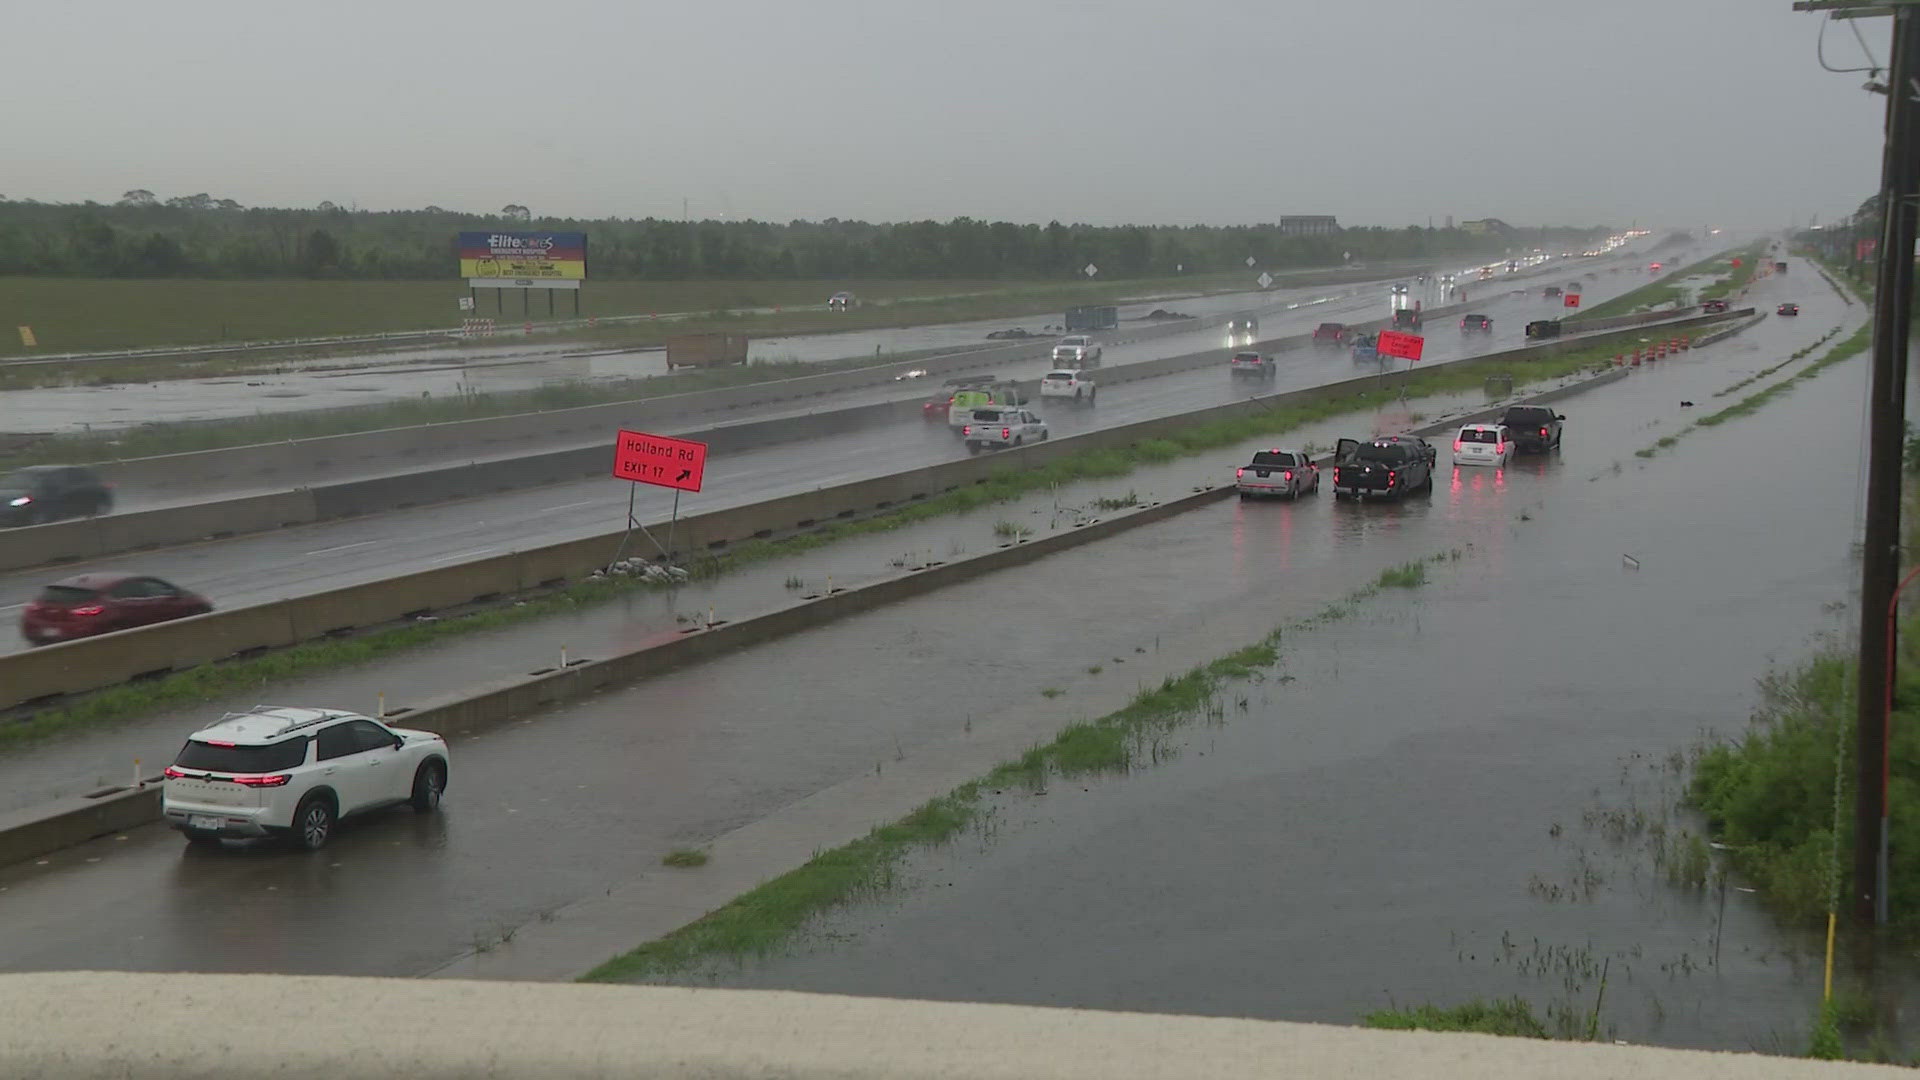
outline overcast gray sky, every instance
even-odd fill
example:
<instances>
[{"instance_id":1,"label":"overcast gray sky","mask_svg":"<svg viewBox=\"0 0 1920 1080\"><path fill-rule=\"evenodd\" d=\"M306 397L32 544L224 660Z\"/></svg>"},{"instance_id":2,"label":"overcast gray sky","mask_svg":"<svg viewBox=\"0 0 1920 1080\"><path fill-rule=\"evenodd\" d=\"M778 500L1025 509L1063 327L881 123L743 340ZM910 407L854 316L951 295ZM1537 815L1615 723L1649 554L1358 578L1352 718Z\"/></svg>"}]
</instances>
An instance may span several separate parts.
<instances>
[{"instance_id":1,"label":"overcast gray sky","mask_svg":"<svg viewBox=\"0 0 1920 1080\"><path fill-rule=\"evenodd\" d=\"M216 0L114 5L16 0L7 5L0 195L62 201L114 199L132 187L166 196L204 191L251 205L443 206L484 212L520 202L543 214L678 217L685 197L696 216L890 220L963 216L1024 221L1251 223L1290 213L1335 213L1347 224L1393 224L1497 216L1514 222L1772 225L1850 210L1876 186L1884 99L1861 92L1862 74L1827 74L1815 60L1821 17L1792 13L1789 0L1374 0L1370 2L929 0L635 3L630 0L288 3ZM1851 29L1828 25L1825 53L1836 68L1865 63ZM1888 19L1863 22L1873 53L1885 63Z\"/></svg>"}]
</instances>

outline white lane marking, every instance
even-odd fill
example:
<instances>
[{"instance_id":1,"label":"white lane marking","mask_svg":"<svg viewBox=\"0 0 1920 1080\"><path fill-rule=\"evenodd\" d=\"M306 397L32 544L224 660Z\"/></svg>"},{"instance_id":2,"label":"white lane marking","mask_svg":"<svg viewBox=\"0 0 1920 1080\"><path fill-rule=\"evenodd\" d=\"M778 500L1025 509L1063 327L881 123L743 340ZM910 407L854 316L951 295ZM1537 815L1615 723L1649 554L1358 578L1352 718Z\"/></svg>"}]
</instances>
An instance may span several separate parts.
<instances>
[{"instance_id":1,"label":"white lane marking","mask_svg":"<svg viewBox=\"0 0 1920 1080\"><path fill-rule=\"evenodd\" d=\"M597 504L604 502L604 499L595 499L576 502L545 508L542 512L549 512Z\"/></svg>"},{"instance_id":2,"label":"white lane marking","mask_svg":"<svg viewBox=\"0 0 1920 1080\"><path fill-rule=\"evenodd\" d=\"M0 607L0 612L15 610L26 606L24 602L16 604Z\"/></svg>"},{"instance_id":3,"label":"white lane marking","mask_svg":"<svg viewBox=\"0 0 1920 1080\"><path fill-rule=\"evenodd\" d=\"M495 546L445 555L429 560L429 564L463 558L469 556L481 554L495 550Z\"/></svg>"},{"instance_id":4,"label":"white lane marking","mask_svg":"<svg viewBox=\"0 0 1920 1080\"><path fill-rule=\"evenodd\" d=\"M368 541L336 546L307 552L308 555L315 555L343 551L372 545L380 541Z\"/></svg>"}]
</instances>

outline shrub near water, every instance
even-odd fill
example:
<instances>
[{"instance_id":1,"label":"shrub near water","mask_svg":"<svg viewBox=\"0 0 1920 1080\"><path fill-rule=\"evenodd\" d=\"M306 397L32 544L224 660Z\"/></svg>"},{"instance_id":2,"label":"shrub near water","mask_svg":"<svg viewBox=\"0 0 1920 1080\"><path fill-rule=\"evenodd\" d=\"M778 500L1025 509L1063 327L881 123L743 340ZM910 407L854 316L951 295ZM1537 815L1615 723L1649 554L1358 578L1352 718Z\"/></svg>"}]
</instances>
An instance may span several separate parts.
<instances>
[{"instance_id":1,"label":"shrub near water","mask_svg":"<svg viewBox=\"0 0 1920 1080\"><path fill-rule=\"evenodd\" d=\"M1688 800L1706 815L1736 865L1789 921L1812 923L1822 919L1833 894L1836 849L1844 860L1852 842L1854 662L1847 654L1829 650L1795 670L1762 680L1762 701L1742 739L1708 745L1696 757ZM1896 711L1893 723L1891 802L1892 842L1895 851L1920 851L1920 726L1920 715L1910 705L1920 701L1920 674L1910 650L1900 664L1896 701L1910 703ZM1892 866L1891 907L1911 924L1920 901L1920 860L1895 859ZM1834 836L1836 755L1841 753L1839 775L1847 787L1841 794L1840 835ZM1901 641L1914 641L1920 620L1902 627Z\"/></svg>"}]
</instances>

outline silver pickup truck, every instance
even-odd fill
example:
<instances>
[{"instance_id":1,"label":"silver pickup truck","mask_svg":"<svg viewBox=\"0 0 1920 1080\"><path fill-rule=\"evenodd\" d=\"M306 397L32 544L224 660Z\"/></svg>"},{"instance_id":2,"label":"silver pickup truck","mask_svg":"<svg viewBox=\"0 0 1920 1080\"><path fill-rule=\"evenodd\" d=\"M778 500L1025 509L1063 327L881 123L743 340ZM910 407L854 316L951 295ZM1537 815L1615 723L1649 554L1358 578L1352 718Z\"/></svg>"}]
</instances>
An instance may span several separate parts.
<instances>
[{"instance_id":1,"label":"silver pickup truck","mask_svg":"<svg viewBox=\"0 0 1920 1080\"><path fill-rule=\"evenodd\" d=\"M961 433L970 453L976 454L984 449L1022 446L1027 443L1044 441L1049 438L1049 431L1045 423L1031 411L1019 408L988 407L975 409Z\"/></svg>"},{"instance_id":2,"label":"silver pickup truck","mask_svg":"<svg viewBox=\"0 0 1920 1080\"><path fill-rule=\"evenodd\" d=\"M1236 485L1240 498L1246 499L1258 496L1275 496L1294 499L1304 494L1316 494L1319 489L1319 467L1310 456L1300 451L1274 448L1255 452L1249 464L1236 470Z\"/></svg>"}]
</instances>

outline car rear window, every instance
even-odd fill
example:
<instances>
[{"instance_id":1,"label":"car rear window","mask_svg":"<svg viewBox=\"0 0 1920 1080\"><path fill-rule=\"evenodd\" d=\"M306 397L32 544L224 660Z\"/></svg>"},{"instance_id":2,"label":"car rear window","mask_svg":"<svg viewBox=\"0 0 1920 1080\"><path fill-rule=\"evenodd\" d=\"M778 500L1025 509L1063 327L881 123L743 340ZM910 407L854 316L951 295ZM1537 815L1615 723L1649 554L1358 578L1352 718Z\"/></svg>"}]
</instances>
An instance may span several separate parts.
<instances>
[{"instance_id":1,"label":"car rear window","mask_svg":"<svg viewBox=\"0 0 1920 1080\"><path fill-rule=\"evenodd\" d=\"M1459 440L1465 442L1495 444L1499 441L1496 431L1484 429L1464 429L1460 432Z\"/></svg>"},{"instance_id":2,"label":"car rear window","mask_svg":"<svg viewBox=\"0 0 1920 1080\"><path fill-rule=\"evenodd\" d=\"M1297 465L1296 455L1290 452L1258 452L1253 455L1252 465L1257 466L1290 467Z\"/></svg>"},{"instance_id":3,"label":"car rear window","mask_svg":"<svg viewBox=\"0 0 1920 1080\"><path fill-rule=\"evenodd\" d=\"M1504 419L1511 425L1514 421L1527 425L1535 425L1545 423L1553 419L1553 415L1550 410L1538 407L1515 407L1509 409Z\"/></svg>"},{"instance_id":4,"label":"car rear window","mask_svg":"<svg viewBox=\"0 0 1920 1080\"><path fill-rule=\"evenodd\" d=\"M44 588L37 598L40 603L66 606L80 603L95 599L98 595L96 590L76 586L52 585Z\"/></svg>"},{"instance_id":5,"label":"car rear window","mask_svg":"<svg viewBox=\"0 0 1920 1080\"><path fill-rule=\"evenodd\" d=\"M1257 353L1238 353L1233 357L1233 362L1242 363L1260 363L1263 357Z\"/></svg>"},{"instance_id":6,"label":"car rear window","mask_svg":"<svg viewBox=\"0 0 1920 1080\"><path fill-rule=\"evenodd\" d=\"M973 412L972 419L979 422L994 423L1002 422L1006 415L1000 409L980 409Z\"/></svg>"},{"instance_id":7,"label":"car rear window","mask_svg":"<svg viewBox=\"0 0 1920 1080\"><path fill-rule=\"evenodd\" d=\"M190 739L182 748L174 763L181 768L240 774L265 773L294 768L305 763L308 740L305 736L267 745L234 745L226 746Z\"/></svg>"},{"instance_id":8,"label":"car rear window","mask_svg":"<svg viewBox=\"0 0 1920 1080\"><path fill-rule=\"evenodd\" d=\"M1077 377L1077 372L1068 370L1048 372L1047 379L1056 380L1072 380Z\"/></svg>"}]
</instances>

